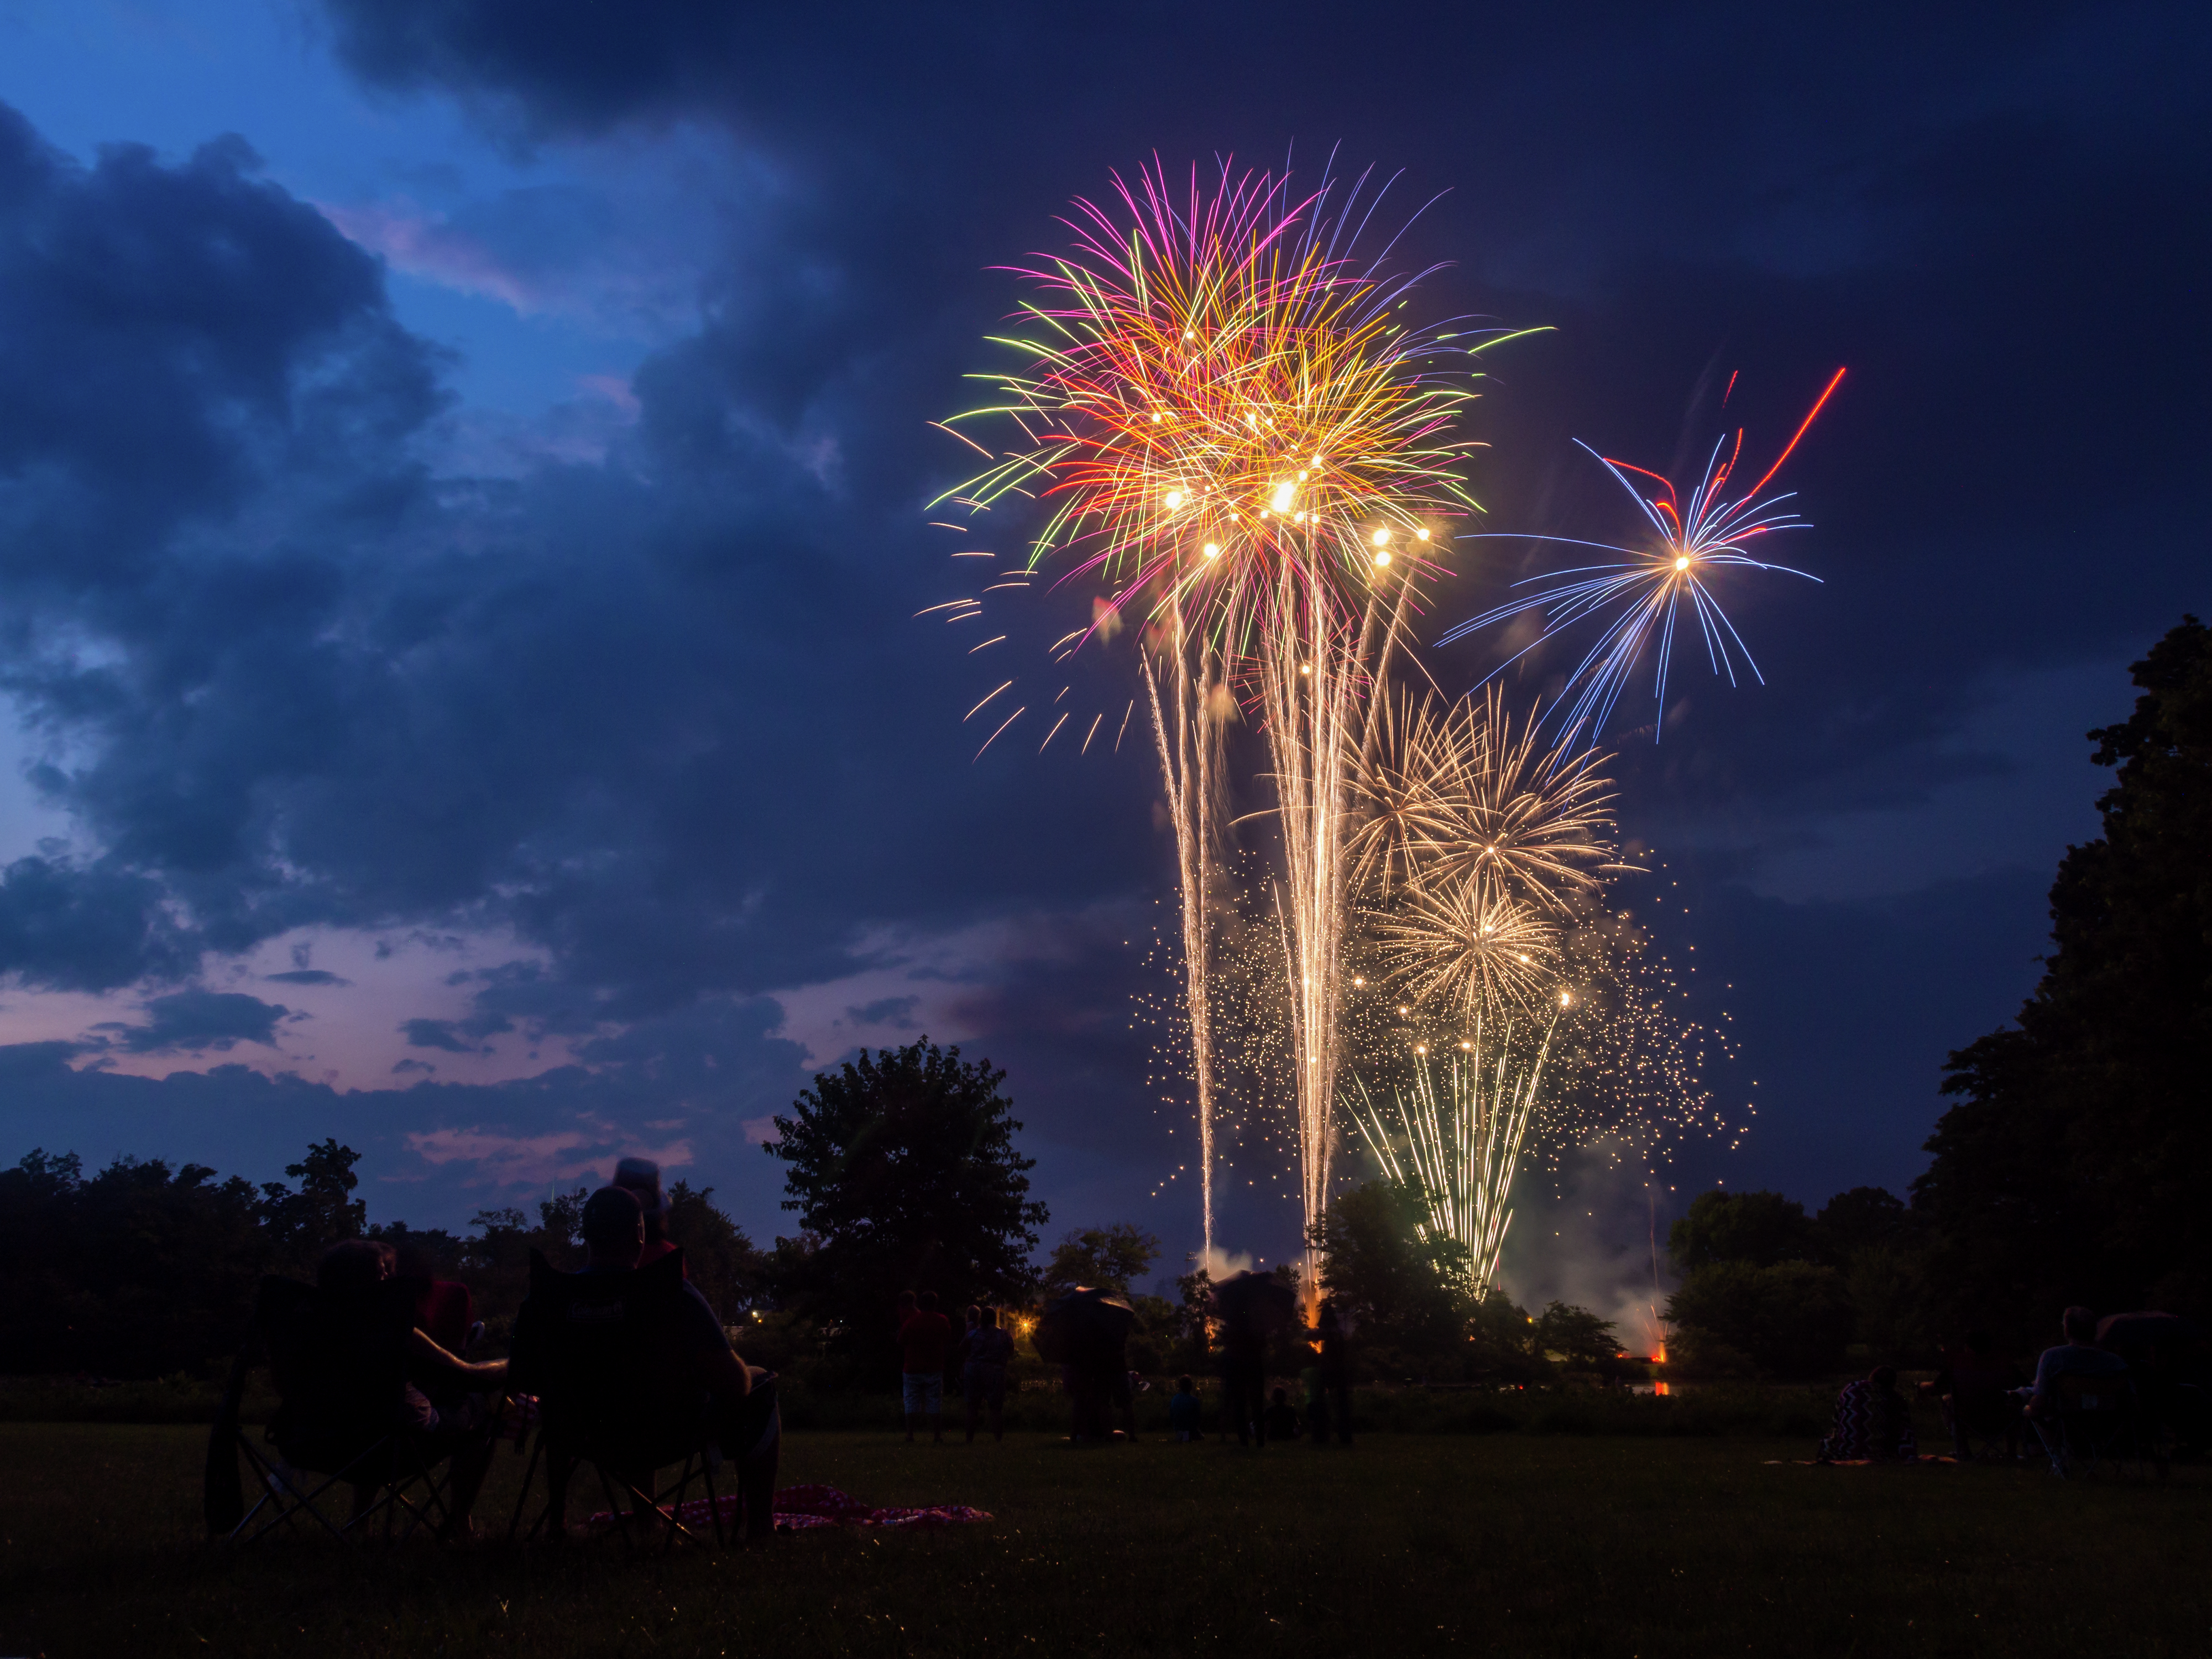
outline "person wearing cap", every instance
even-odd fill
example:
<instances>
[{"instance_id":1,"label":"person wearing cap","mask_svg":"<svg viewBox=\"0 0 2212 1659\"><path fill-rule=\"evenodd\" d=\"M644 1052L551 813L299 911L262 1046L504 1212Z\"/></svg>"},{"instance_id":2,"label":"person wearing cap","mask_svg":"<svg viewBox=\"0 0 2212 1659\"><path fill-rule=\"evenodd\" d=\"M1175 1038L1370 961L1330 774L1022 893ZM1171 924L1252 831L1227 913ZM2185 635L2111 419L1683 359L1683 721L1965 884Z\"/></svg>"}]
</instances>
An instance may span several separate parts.
<instances>
[{"instance_id":1,"label":"person wearing cap","mask_svg":"<svg viewBox=\"0 0 2212 1659\"><path fill-rule=\"evenodd\" d=\"M643 1216L645 1243L637 1266L647 1266L675 1251L677 1247L666 1234L669 1207L657 1162L635 1157L620 1158L616 1165L611 1185L629 1191L637 1199ZM684 1273L688 1281L688 1263Z\"/></svg>"}]
</instances>

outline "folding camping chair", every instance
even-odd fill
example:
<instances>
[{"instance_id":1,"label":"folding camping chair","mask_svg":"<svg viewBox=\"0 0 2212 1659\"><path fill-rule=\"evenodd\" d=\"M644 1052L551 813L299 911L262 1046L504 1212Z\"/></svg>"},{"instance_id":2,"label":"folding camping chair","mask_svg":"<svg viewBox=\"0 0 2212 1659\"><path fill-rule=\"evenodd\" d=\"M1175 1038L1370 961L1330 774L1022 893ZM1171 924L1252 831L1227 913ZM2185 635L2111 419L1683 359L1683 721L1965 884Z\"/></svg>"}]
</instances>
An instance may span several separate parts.
<instances>
[{"instance_id":1,"label":"folding camping chair","mask_svg":"<svg viewBox=\"0 0 2212 1659\"><path fill-rule=\"evenodd\" d=\"M386 1540L447 1524L455 1517L453 1471L439 1468L477 1437L454 1431L427 1437L404 1425L401 1412L406 1382L406 1345L421 1285L398 1279L350 1292L330 1292L293 1280L269 1276L260 1282L253 1320L240 1346L209 1445L204 1504L211 1536L243 1544L313 1522L334 1536L356 1543L380 1531ZM236 1420L245 1384L254 1365L265 1359L272 1372L281 1406L256 1444ZM238 1476L240 1454L261 1492L247 1510ZM352 1513L341 1522L328 1512L341 1489L354 1498Z\"/></svg>"},{"instance_id":2,"label":"folding camping chair","mask_svg":"<svg viewBox=\"0 0 2212 1659\"><path fill-rule=\"evenodd\" d=\"M2099 1462L2110 1462L2117 1473L2127 1459L2142 1457L2136 1390L2130 1376L2124 1370L2096 1375L2069 1373L2057 1378L2057 1407L2053 1418L2037 1425L2052 1457L2053 1468L2063 1475L2077 1459L2093 1474Z\"/></svg>"},{"instance_id":3,"label":"folding camping chair","mask_svg":"<svg viewBox=\"0 0 2212 1659\"><path fill-rule=\"evenodd\" d=\"M702 1541L682 1513L694 1482L702 1484L714 1542L725 1541L715 1477L723 1460L712 1439L707 1398L667 1349L671 1299L684 1295L683 1255L679 1249L646 1267L620 1273L563 1273L532 1252L530 1293L518 1316L509 1376L510 1389L538 1397L538 1429L507 1535L532 1540L565 1531L567 1496L574 1473L587 1465L595 1474L627 1552L635 1550L633 1526L661 1529L666 1551L680 1538ZM546 1472L545 1502L526 1532L521 1527L539 1463ZM675 1480L657 1487L660 1469L678 1466Z\"/></svg>"}]
</instances>

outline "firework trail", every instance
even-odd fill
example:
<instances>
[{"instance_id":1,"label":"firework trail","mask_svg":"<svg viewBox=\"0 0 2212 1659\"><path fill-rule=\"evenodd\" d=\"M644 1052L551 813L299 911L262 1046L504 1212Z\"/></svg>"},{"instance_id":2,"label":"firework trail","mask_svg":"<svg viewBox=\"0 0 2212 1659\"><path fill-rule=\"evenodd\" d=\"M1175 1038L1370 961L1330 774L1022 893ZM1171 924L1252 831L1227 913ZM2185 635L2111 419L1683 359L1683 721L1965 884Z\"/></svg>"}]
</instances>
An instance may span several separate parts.
<instances>
[{"instance_id":1,"label":"firework trail","mask_svg":"<svg viewBox=\"0 0 2212 1659\"><path fill-rule=\"evenodd\" d=\"M1358 817L1350 836L1351 861L1385 981L1399 983L1415 1002L1439 997L1466 1016L1528 1011L1547 1001L1557 976L1559 928L1571 905L1620 869L1612 845L1612 787L1600 769L1607 757L1571 741L1540 747L1535 720L1516 720L1494 686L1483 699L1466 698L1439 712L1435 698L1405 693L1383 700L1352 789Z\"/></svg>"},{"instance_id":2,"label":"firework trail","mask_svg":"<svg viewBox=\"0 0 2212 1659\"><path fill-rule=\"evenodd\" d=\"M1431 552L1441 524L1474 509L1455 472L1469 447L1451 428L1473 392L1441 372L1510 335L1409 331L1396 315L1414 281L1352 252L1378 201L1362 179L1294 197L1286 175L1223 169L1217 185L1176 186L1159 167L1115 184L1114 203L1074 204L1073 252L1021 270L1043 294L1022 311L1028 331L1000 341L1024 355L1020 370L990 377L1004 398L947 424L998 416L1015 422L1024 441L944 498L978 513L1020 495L1050 507L1016 586L1060 560L1055 586L1083 577L1101 584L1091 624L1056 643L1060 656L1134 618L1147 651L1147 697L1178 841L1190 1036L1198 1086L1208 1252L1212 1252L1212 1032L1206 993L1206 883L1218 861L1218 691L1258 716L1270 749L1285 864L1276 893L1291 1000L1304 1185L1310 1207L1326 1200L1335 1068L1334 1007L1344 921L1341 827L1348 770L1364 740L1358 725L1401 637L1416 584L1441 572ZM984 746L1030 710L1016 702Z\"/></svg>"},{"instance_id":3,"label":"firework trail","mask_svg":"<svg viewBox=\"0 0 2212 1659\"><path fill-rule=\"evenodd\" d=\"M1355 789L1363 812L1352 836L1364 927L1354 957L1376 980L1344 1024L1349 1042L1370 1073L1412 1073L1383 1106L1355 1072L1340 1103L1386 1176L1407 1188L1438 1231L1468 1249L1478 1293L1487 1293L1510 1218L1513 1185L1532 1136L1551 1148L1608 1143L1616 1155L1647 1148L1664 1122L1684 1116L1703 1054L1686 1055L1669 982L1651 971L1640 931L1601 902L1611 880L1631 867L1618 861L1604 759L1569 732L1551 747L1539 745L1535 720L1515 720L1496 690L1446 708L1412 694L1385 699ZM1367 975L1353 975L1351 989L1365 992Z\"/></svg>"},{"instance_id":4,"label":"firework trail","mask_svg":"<svg viewBox=\"0 0 2212 1659\"><path fill-rule=\"evenodd\" d=\"M1356 1100L1346 1097L1348 1112L1384 1174L1416 1196L1435 1231L1467 1247L1476 1297L1486 1297L1496 1277L1501 1249L1513 1214L1510 1203L1513 1181L1535 1109L1555 1018L1542 1027L1532 1054L1517 1051L1510 1023L1493 1044L1486 1044L1479 1018L1470 1036L1443 1056L1443 1086L1437 1086L1437 1060L1422 1044L1417 1051L1411 1088L1393 1091L1388 1115L1355 1077Z\"/></svg>"},{"instance_id":5,"label":"firework trail","mask_svg":"<svg viewBox=\"0 0 2212 1659\"><path fill-rule=\"evenodd\" d=\"M1594 743L1654 636L1655 740L1663 723L1667 680L1683 608L1693 616L1713 672L1736 684L1736 658L1762 685L1764 677L1708 582L1717 572L1751 569L1820 580L1802 571L1762 561L1747 550L1765 535L1812 527L1794 513L1782 509L1792 495L1761 495L1844 376L1839 368L1771 466L1748 489L1731 498L1726 490L1741 455L1743 432L1717 441L1698 485L1683 499L1671 482L1656 473L1589 451L1637 503L1656 538L1651 546L1632 548L1556 537L1513 538L1594 549L1621 556L1621 561L1566 569L1515 584L1538 589L1452 628L1438 641L1443 645L1532 610L1544 612L1539 638L1492 671L1493 676L1545 641L1588 618L1609 615L1595 642L1570 674L1553 708L1568 732L1585 727Z\"/></svg>"}]
</instances>

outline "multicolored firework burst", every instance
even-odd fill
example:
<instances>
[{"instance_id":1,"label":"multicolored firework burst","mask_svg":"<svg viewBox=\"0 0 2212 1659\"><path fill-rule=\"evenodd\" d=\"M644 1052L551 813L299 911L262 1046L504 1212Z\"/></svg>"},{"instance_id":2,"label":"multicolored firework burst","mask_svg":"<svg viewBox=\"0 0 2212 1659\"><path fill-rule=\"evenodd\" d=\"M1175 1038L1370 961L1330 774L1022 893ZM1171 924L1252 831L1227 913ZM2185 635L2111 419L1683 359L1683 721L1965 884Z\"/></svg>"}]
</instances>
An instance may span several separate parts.
<instances>
[{"instance_id":1,"label":"multicolored firework burst","mask_svg":"<svg viewBox=\"0 0 2212 1659\"><path fill-rule=\"evenodd\" d=\"M1217 185L1175 188L1158 167L1115 185L1119 207L1076 203L1074 251L1023 271L1046 295L1024 309L1030 333L1002 341L1025 355L1021 369L992 378L1006 397L950 424L998 416L1015 422L1025 441L941 500L985 512L1017 494L1051 507L1015 586L1060 560L1057 586L1084 577L1101 585L1090 622L1055 642L1061 657L1134 616L1143 624L1147 702L1178 839L1190 1037L1198 1088L1206 1247L1212 1251L1212 1042L1205 904L1223 836L1218 760L1224 711L1254 714L1268 742L1285 865L1276 885L1297 1088L1302 1179L1310 1223L1328 1199L1345 885L1342 836L1349 775L1364 744L1362 724L1425 579L1437 574L1438 530L1475 507L1455 472L1469 445L1451 429L1472 389L1444 371L1505 334L1413 331L1398 316L1414 281L1353 252L1375 206L1363 179L1294 197L1286 176L1223 169ZM1025 702L1001 720L985 746L1028 711Z\"/></svg>"},{"instance_id":2,"label":"multicolored firework burst","mask_svg":"<svg viewBox=\"0 0 2212 1659\"><path fill-rule=\"evenodd\" d=\"M1014 420L1027 442L941 499L988 508L1016 492L1036 495L1054 509L1035 539L1028 568L1072 554L1058 580L1096 576L1106 592L1091 629L1135 607L1146 620L1188 627L1222 660L1256 672L1272 632L1307 635L1306 607L1352 627L1379 593L1394 599L1413 576L1438 571L1431 552L1436 532L1475 507L1455 472L1470 444L1452 435L1455 416L1474 392L1443 369L1501 337L1410 330L1396 314L1419 276L1397 276L1352 252L1373 203L1363 199L1366 179L1295 198L1287 176L1251 172L1177 190L1159 168L1114 182L1120 208L1076 202L1074 252L1019 270L1047 295L1022 309L1030 332L1000 341L1024 355L1023 369L992 378L1006 399L953 418L952 427L996 416Z\"/></svg>"},{"instance_id":3,"label":"multicolored firework burst","mask_svg":"<svg viewBox=\"0 0 2212 1659\"><path fill-rule=\"evenodd\" d=\"M1590 548L1621 555L1621 562L1570 568L1515 584L1537 589L1447 630L1441 645L1534 610L1545 613L1539 638L1492 672L1496 674L1545 641L1588 618L1611 614L1595 642L1569 675L1553 708L1566 732L1586 729L1594 743L1654 637L1655 741L1662 725L1678 620L1686 606L1695 620L1713 672L1736 684L1736 659L1763 685L1763 676L1710 584L1716 573L1745 569L1777 572L1819 581L1808 573L1761 560L1747 550L1761 536L1811 526L1782 505L1793 496L1762 495L1844 376L1838 368L1775 461L1751 488L1730 497L1726 489L1741 458L1744 432L1717 441L1698 483L1686 498L1661 474L1599 454L1583 445L1636 501L1655 535L1649 546L1627 547L1548 536L1513 538Z\"/></svg>"},{"instance_id":4,"label":"multicolored firework burst","mask_svg":"<svg viewBox=\"0 0 2212 1659\"><path fill-rule=\"evenodd\" d=\"M1657 549L1609 549L1626 561L1538 578L1541 591L1461 625L1449 638L1540 608L1549 635L1601 616L1607 629L1542 718L1510 714L1498 690L1454 704L1389 691L1442 552L1475 505L1461 478L1471 356L1514 332L1409 326L1402 312L1419 278L1354 251L1376 207L1366 176L1295 195L1287 176L1250 171L1175 186L1157 165L1070 216L1073 249L1019 270L1040 292L1001 343L1023 355L991 402L945 424L982 455L985 470L935 501L942 528L973 538L981 515L1013 506L1038 524L1017 559L965 544L988 579L927 613L973 628L996 595L1076 591L1090 614L1049 644L1055 682L1076 678L1073 653L1127 630L1141 653L1141 695L1085 720L1059 691L1006 674L969 710L988 748L1031 715L1040 746L1121 743L1145 703L1177 844L1179 997L1146 1005L1187 1043L1195 1085L1204 1246L1214 1258L1215 1120L1231 1133L1267 1136L1287 1116L1308 1236L1331 1198L1339 1097L1386 1170L1417 1190L1436 1226L1466 1244L1486 1284L1495 1270L1517 1167L1540 1146L1629 1146L1698 1117L1701 1052L1636 930L1602 903L1620 865L1598 735L1646 647L1656 641L1662 702L1680 608L1696 615L1717 672L1756 668L1705 582L1724 566L1770 568L1745 549L1801 521L1763 493L1836 384L1752 489L1730 495L1742 435L1684 500L1658 475L1606 459L1658 533ZM1231 728L1244 721L1267 746L1267 854L1234 844ZM1416 1073L1384 1113L1352 1065L1380 1076L1405 1061ZM1012 423L1019 441L996 453L976 441L985 417ZM971 655L1009 644L988 625Z\"/></svg>"}]
</instances>

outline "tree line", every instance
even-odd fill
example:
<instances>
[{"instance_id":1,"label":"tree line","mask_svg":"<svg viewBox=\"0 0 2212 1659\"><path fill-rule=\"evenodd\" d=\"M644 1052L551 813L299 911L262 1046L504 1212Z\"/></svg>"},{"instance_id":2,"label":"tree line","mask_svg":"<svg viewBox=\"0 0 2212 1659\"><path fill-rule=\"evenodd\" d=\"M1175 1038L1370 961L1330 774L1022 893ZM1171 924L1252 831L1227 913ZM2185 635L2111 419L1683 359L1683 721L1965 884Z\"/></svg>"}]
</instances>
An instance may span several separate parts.
<instances>
[{"instance_id":1,"label":"tree line","mask_svg":"<svg viewBox=\"0 0 2212 1659\"><path fill-rule=\"evenodd\" d=\"M2067 853L2051 896L2054 951L2018 1020L1952 1055L1945 1090L1956 1097L1926 1145L1931 1161L1905 1200L1872 1188L1839 1194L1814 1214L1777 1193L1705 1194L1673 1228L1669 1248L1682 1283L1668 1303L1675 1359L1717 1374L1803 1375L1836 1369L1855 1343L1878 1358L1916 1359L1973 1328L2025 1347L2070 1303L2212 1316L2212 1215L2197 1196L2212 1156L2205 1078L2212 1038L2212 635L2189 617L2133 669L2141 695L2129 720L2089 734L2115 781L2099 801L2104 835ZM1158 1256L1158 1241L1130 1225L1077 1231L1036 1262L1047 1206L1032 1196L1003 1073L922 1039L825 1071L775 1123L793 1232L760 1248L713 1200L713 1188L674 1185L670 1229L701 1288L766 1364L808 1363L825 1382L874 1383L893 1370L889 1303L901 1288L1019 1309L1078 1282L1127 1291L1139 1310L1138 1363L1194 1370L1206 1361L1204 1273L1173 1278L1173 1297L1138 1288ZM584 1189L477 1213L466 1233L368 1221L349 1149L325 1139L285 1170L292 1183L220 1180L210 1167L125 1158L88 1176L74 1155L33 1152L0 1179L0 1371L149 1376L207 1366L231 1352L261 1273L306 1274L330 1242L365 1233L393 1243L409 1272L468 1282L495 1334L524 1294L532 1250L572 1266ZM1374 1371L1436 1380L1516 1379L1617 1364L1615 1332L1588 1310L1555 1304L1536 1314L1474 1290L1463 1251L1425 1229L1408 1194L1379 1180L1340 1193L1313 1231L1326 1290L1352 1318Z\"/></svg>"},{"instance_id":2,"label":"tree line","mask_svg":"<svg viewBox=\"0 0 2212 1659\"><path fill-rule=\"evenodd\" d=\"M1950 1055L1942 1091L1954 1099L1924 1146L1930 1161L1905 1200L1869 1188L1841 1194L1814 1217L1777 1193L1705 1194L1674 1230L1670 1247L1684 1282L1670 1305L1683 1352L1717 1370L1788 1372L1834 1365L1854 1340L1880 1358L1918 1358L1977 1328L2019 1352L2054 1343L2058 1310L2077 1303L2106 1312L2154 1309L2212 1321L2212 1210L2203 1200L2212 1155L2212 631L2189 616L2131 668L2139 695L2128 719L2087 733L2094 762L2115 774L2098 802L2102 834L2064 854L2049 896L2052 947L2038 984L2014 1021Z\"/></svg>"}]
</instances>

